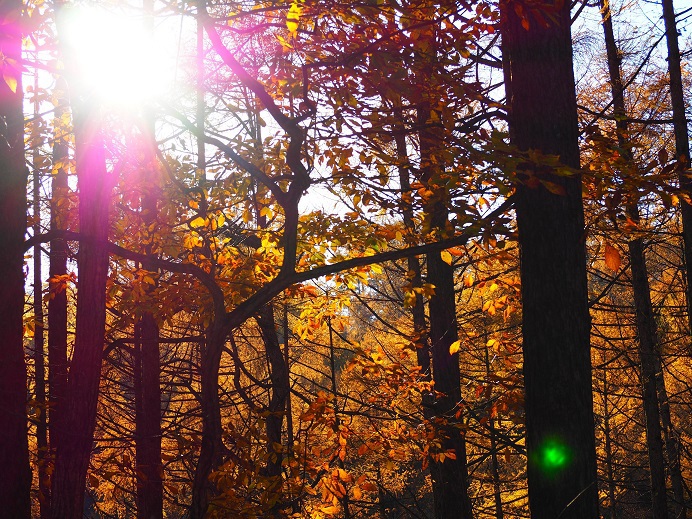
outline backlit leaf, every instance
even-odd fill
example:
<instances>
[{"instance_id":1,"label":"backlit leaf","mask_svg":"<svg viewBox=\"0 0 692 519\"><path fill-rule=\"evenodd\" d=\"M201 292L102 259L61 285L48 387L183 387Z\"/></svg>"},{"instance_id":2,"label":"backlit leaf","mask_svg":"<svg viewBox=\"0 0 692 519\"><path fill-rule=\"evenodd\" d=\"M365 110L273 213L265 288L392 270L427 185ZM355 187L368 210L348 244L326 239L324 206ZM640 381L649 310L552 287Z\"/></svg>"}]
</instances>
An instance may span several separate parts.
<instances>
[{"instance_id":1,"label":"backlit leaf","mask_svg":"<svg viewBox=\"0 0 692 519\"><path fill-rule=\"evenodd\" d=\"M605 243L605 262L607 267L612 270L616 271L620 268L621 264L621 257L619 251L608 243Z\"/></svg>"},{"instance_id":2,"label":"backlit leaf","mask_svg":"<svg viewBox=\"0 0 692 519\"><path fill-rule=\"evenodd\" d=\"M460 350L461 342L460 340L457 340L450 345L449 349L449 353L452 355L456 353Z\"/></svg>"}]
</instances>

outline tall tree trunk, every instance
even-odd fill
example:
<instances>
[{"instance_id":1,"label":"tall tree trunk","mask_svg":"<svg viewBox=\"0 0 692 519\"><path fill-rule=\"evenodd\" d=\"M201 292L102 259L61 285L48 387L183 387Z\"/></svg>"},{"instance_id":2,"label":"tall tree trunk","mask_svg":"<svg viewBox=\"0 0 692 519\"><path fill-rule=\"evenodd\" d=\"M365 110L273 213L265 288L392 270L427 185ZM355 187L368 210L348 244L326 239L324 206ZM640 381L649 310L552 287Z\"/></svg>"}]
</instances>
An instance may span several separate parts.
<instances>
[{"instance_id":1,"label":"tall tree trunk","mask_svg":"<svg viewBox=\"0 0 692 519\"><path fill-rule=\"evenodd\" d=\"M681 161L679 180L681 190L692 196L692 178L685 174L685 170L690 167L690 154L688 128L686 117L682 77L681 58L678 41L678 33L675 16L673 0L662 0L663 16L665 26L668 55L668 69L676 152L676 158ZM689 328L692 333L692 205L683 200L681 204L681 210L683 233L684 257L686 269L686 293Z\"/></svg>"},{"instance_id":2,"label":"tall tree trunk","mask_svg":"<svg viewBox=\"0 0 692 519\"><path fill-rule=\"evenodd\" d=\"M526 438L528 462L529 506L534 519L594 519L598 517L598 499L589 335L590 323L587 295L584 225L580 175L560 176L551 167L526 161L518 167L515 200L521 257ZM537 150L546 155L558 155L563 164L576 170L580 168L576 103L572 57L569 2L551 2L556 11L548 24L511 5L502 4L502 26L503 48L508 55L509 111L511 141L520 151Z\"/></svg>"},{"instance_id":3,"label":"tall tree trunk","mask_svg":"<svg viewBox=\"0 0 692 519\"><path fill-rule=\"evenodd\" d=\"M681 61L673 0L662 0L663 14L666 31L671 102L672 107L677 159L682 162L679 177L680 189L692 196L692 178L684 172L690 165L690 154L688 128L685 109ZM673 490L676 501L674 511L674 517L687 517L683 488L684 484L679 463L678 442L672 430L664 425L664 430L667 434L666 444ZM686 295L689 326L692 333L692 206L683 199L681 206L685 266L686 270ZM661 401L664 420L670 424L670 412L661 371L658 385L660 390L659 397Z\"/></svg>"},{"instance_id":4,"label":"tall tree trunk","mask_svg":"<svg viewBox=\"0 0 692 519\"><path fill-rule=\"evenodd\" d=\"M49 393L50 403L49 416L51 457L59 444L60 434L59 428L53 426L53 415L63 404L66 392L68 363L67 358L67 269L68 247L66 241L60 237L50 241L49 272L48 335ZM56 92L59 102L55 112L55 129L53 151L53 166L56 171L51 180L51 218L50 227L51 231L65 230L68 215L69 191L67 170L68 152L67 139L69 130L60 123L67 112L66 86L63 80L58 80Z\"/></svg>"},{"instance_id":5,"label":"tall tree trunk","mask_svg":"<svg viewBox=\"0 0 692 519\"><path fill-rule=\"evenodd\" d=\"M135 397L136 401L135 440L137 491L137 519L161 519L163 515L163 468L161 458L161 400L160 377L159 334L158 324L151 312L147 312L136 325L137 329L135 334L138 339L135 344L136 352L135 368L136 388Z\"/></svg>"},{"instance_id":6,"label":"tall tree trunk","mask_svg":"<svg viewBox=\"0 0 692 519\"><path fill-rule=\"evenodd\" d=\"M24 161L24 127L22 86L20 69L22 37L21 31L22 5L21 0L7 0L0 3L0 22L3 28L0 38L0 52L4 57L0 65L3 78L0 82L0 280L0 326L3 338L0 350L0 454L0 509L5 516L21 519L30 517L31 470L29 465L26 406L27 394L27 379L23 345L24 275L24 237L26 229L26 204L27 172Z\"/></svg>"},{"instance_id":7,"label":"tall tree trunk","mask_svg":"<svg viewBox=\"0 0 692 519\"><path fill-rule=\"evenodd\" d=\"M461 397L459 353L450 353L450 346L458 339L454 276L454 269L442 259L440 252L427 254L427 282L435 286L435 291L428 301L432 374L436 396L433 403L434 421L438 422L441 439L442 451L454 451L454 458L445 457L442 461L433 460L431 464L435 517L441 519L456 517L472 519L472 508L468 493L468 475L466 457L466 444L460 421L456 415ZM424 129L419 132L422 180L434 194L426 203L425 212L430 231L439 239L446 237L449 225L446 192L442 185L444 172L440 170L435 154L441 140L433 129ZM423 101L418 113L418 123L422 129L429 126L430 112L428 101Z\"/></svg>"},{"instance_id":8,"label":"tall tree trunk","mask_svg":"<svg viewBox=\"0 0 692 519\"><path fill-rule=\"evenodd\" d=\"M75 114L76 165L79 191L79 218L81 239L78 257L78 294L74 351L70 367L65 399L56 411L53 426L59 428L60 440L57 448L52 485L51 516L55 519L79 519L83 513L85 484L95 427L104 340L106 309L106 283L108 272L108 253L101 243L108 240L111 179L106 169L104 144L96 115L85 109Z\"/></svg>"},{"instance_id":9,"label":"tall tree trunk","mask_svg":"<svg viewBox=\"0 0 692 519\"><path fill-rule=\"evenodd\" d=\"M137 519L163 519L163 467L161 457L161 393L160 382L161 376L159 342L159 327L155 317L151 311L145 311L137 325L140 341L136 343L138 360L134 363L139 369L134 378L139 377L139 390L135 395L136 401L136 426L135 437L136 441ZM144 243L144 254L152 255L154 236L157 230L157 202L159 198L159 179L156 153L155 126L153 115L147 110L143 123L144 155L145 159L142 165L142 220L147 238ZM143 8L149 43L153 45L154 19L154 11L153 0L144 0ZM155 271L155 267L144 262L142 268ZM149 293L154 287L148 287Z\"/></svg>"},{"instance_id":10,"label":"tall tree trunk","mask_svg":"<svg viewBox=\"0 0 692 519\"><path fill-rule=\"evenodd\" d=\"M267 446L267 462L264 468L264 474L268 479L267 491L270 495L270 502L275 503L270 514L277 517L281 508L282 474L281 469L285 451L282 439L282 427L288 396L290 391L288 369L280 346L276 329L273 304L269 303L262 308L256 317L260 330L265 349L265 353L269 366L269 372L271 391L266 422Z\"/></svg>"},{"instance_id":11,"label":"tall tree trunk","mask_svg":"<svg viewBox=\"0 0 692 519\"><path fill-rule=\"evenodd\" d=\"M48 517L50 504L49 475L49 466L50 458L48 450L47 423L47 409L45 370L45 325L43 299L43 277L41 244L37 244L34 248L33 255L33 281L34 289L33 300L34 322L34 381L36 405L38 409L38 414L35 421L36 431L39 509L41 518ZM37 165L40 151L38 145L32 143L34 147L33 154L33 213L34 219L33 232L35 237L41 234L41 203L40 199L41 183L41 172ZM39 120L39 102L34 103L34 117ZM38 91L38 79L35 75L34 91Z\"/></svg>"},{"instance_id":12,"label":"tall tree trunk","mask_svg":"<svg viewBox=\"0 0 692 519\"><path fill-rule=\"evenodd\" d=\"M218 381L218 374L222 352L226 337L220 322L224 315L223 310L217 308L214 319L207 332L207 339L201 355L201 384L202 443L199 457L193 480L192 497L189 513L189 519L201 519L205 517L211 500L214 496L215 487L209 480L210 473L222 464L225 449L223 444Z\"/></svg>"},{"instance_id":13,"label":"tall tree trunk","mask_svg":"<svg viewBox=\"0 0 692 519\"><path fill-rule=\"evenodd\" d=\"M646 424L647 445L649 458L652 507L652 515L654 519L667 517L665 464L661 434L661 426L656 386L656 361L658 346L657 327L653 312L644 249L643 239L639 237L629 241L628 246L631 267L641 371L642 391ZM625 151L624 159L631 162L633 158L627 138L628 127L624 99L624 90L620 69L620 59L614 34L610 8L608 0L601 0L601 10L616 125L618 146ZM635 222L639 222L638 200L634 199L629 202L627 208L628 215Z\"/></svg>"},{"instance_id":14,"label":"tall tree trunk","mask_svg":"<svg viewBox=\"0 0 692 519\"><path fill-rule=\"evenodd\" d=\"M603 362L603 413L604 441L604 450L606 469L606 480L609 504L609 514L608 519L617 519L618 515L617 510L616 490L614 473L613 452L610 420L611 420L608 402L609 387L607 377L606 366Z\"/></svg>"}]
</instances>

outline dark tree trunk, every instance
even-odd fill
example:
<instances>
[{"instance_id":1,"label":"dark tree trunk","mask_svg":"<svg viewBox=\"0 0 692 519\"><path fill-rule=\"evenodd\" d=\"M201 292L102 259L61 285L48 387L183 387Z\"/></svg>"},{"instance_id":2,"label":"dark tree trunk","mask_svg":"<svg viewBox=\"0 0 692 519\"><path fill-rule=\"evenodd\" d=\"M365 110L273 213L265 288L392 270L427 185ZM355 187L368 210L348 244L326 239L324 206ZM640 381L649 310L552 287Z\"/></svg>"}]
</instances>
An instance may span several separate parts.
<instances>
[{"instance_id":1,"label":"dark tree trunk","mask_svg":"<svg viewBox=\"0 0 692 519\"><path fill-rule=\"evenodd\" d=\"M515 204L521 254L525 404L528 464L529 506L534 519L594 519L598 517L598 499L589 335L590 323L587 296L584 224L580 175L558 176L549 166L524 162L519 169ZM520 151L536 150L548 155L558 155L563 164L576 170L580 167L578 141L577 113L572 62L569 2L554 2L554 18L547 26L526 11L523 21L512 5L503 5L503 48L508 55L510 92L509 106L511 141ZM548 187L563 194L554 194L541 182L549 182Z\"/></svg>"},{"instance_id":2,"label":"dark tree trunk","mask_svg":"<svg viewBox=\"0 0 692 519\"><path fill-rule=\"evenodd\" d=\"M50 241L49 271L48 334L49 394L50 402L49 417L51 454L53 455L59 444L60 431L53 423L53 415L63 404L66 392L68 363L67 358L67 295L66 284L68 249L65 239L57 238ZM56 171L51 180L51 218L50 227L51 231L65 230L68 216L69 192L67 170L68 150L66 128L58 127L54 136L53 155L53 165ZM67 99L64 81L58 81L56 96L60 100L54 117L59 121L66 112Z\"/></svg>"},{"instance_id":3,"label":"dark tree trunk","mask_svg":"<svg viewBox=\"0 0 692 519\"><path fill-rule=\"evenodd\" d=\"M269 303L262 308L256 318L265 348L265 352L269 367L269 372L271 391L266 422L267 446L267 462L264 469L264 474L268 479L267 491L270 493L269 500L276 504L271 509L276 516L281 505L282 477L281 469L285 451L281 433L288 396L290 392L288 370L279 342L276 330L273 305Z\"/></svg>"},{"instance_id":4,"label":"dark tree trunk","mask_svg":"<svg viewBox=\"0 0 692 519\"><path fill-rule=\"evenodd\" d=\"M676 150L676 158L682 162L679 177L680 188L692 197L692 178L684 173L685 169L690 167L690 155L688 129L686 117L682 77L681 58L678 41L678 33L675 16L673 0L662 0L663 16L665 26L668 55L668 64L671 102ZM689 328L692 333L692 206L682 199L681 208L683 234L684 256L686 271L686 293Z\"/></svg>"},{"instance_id":5,"label":"dark tree trunk","mask_svg":"<svg viewBox=\"0 0 692 519\"><path fill-rule=\"evenodd\" d=\"M659 407L656 389L657 327L653 313L644 250L644 243L640 236L628 242L635 308L641 372L642 392L645 413L651 485L652 515L654 519L667 517L665 464L661 434ZM626 137L628 130L624 100L624 87L621 79L619 54L613 30L612 15L608 2L603 0L601 9L616 124L618 144L621 149L626 150L623 158L631 162L632 156ZM635 222L639 222L638 200L632 200L627 207L628 216Z\"/></svg>"},{"instance_id":6,"label":"dark tree trunk","mask_svg":"<svg viewBox=\"0 0 692 519\"><path fill-rule=\"evenodd\" d=\"M159 336L158 325L153 315L148 311L136 325L135 378L136 419L135 430L135 444L137 489L137 519L161 519L163 515L163 486L162 482L163 470L161 458L161 400L160 377Z\"/></svg>"},{"instance_id":7,"label":"dark tree trunk","mask_svg":"<svg viewBox=\"0 0 692 519\"><path fill-rule=\"evenodd\" d=\"M646 270L644 259L642 240L640 238L628 242L632 273L632 282L635 300L635 307L638 336L641 371L642 394L646 424L647 445L649 461L651 485L652 519L667 519L665 463L663 452L663 442L657 394L656 379L655 321L652 311Z\"/></svg>"},{"instance_id":8,"label":"dark tree trunk","mask_svg":"<svg viewBox=\"0 0 692 519\"><path fill-rule=\"evenodd\" d=\"M3 337L0 349L0 446L0 509L4 516L21 519L30 517L31 470L29 465L26 406L27 396L27 381L23 342L24 280L23 266L24 258L24 237L26 229L27 173L24 162L24 132L23 101L20 64L22 38L20 24L23 3L18 0L0 1L0 21L3 27L0 37L0 53L7 59L0 61L0 68L4 77L16 79L14 92L6 80L0 79L0 280L0 328Z\"/></svg>"},{"instance_id":9,"label":"dark tree trunk","mask_svg":"<svg viewBox=\"0 0 692 519\"><path fill-rule=\"evenodd\" d=\"M192 490L192 500L189 513L190 519L201 519L205 516L211 500L215 493L215 488L209 477L213 470L221 466L225 451L223 443L218 382L218 374L223 347L225 343L226 335L220 323L221 317L215 317L207 333L207 341L201 355L201 385L202 443L198 463L195 471ZM217 309L217 315L224 316L223 310Z\"/></svg>"},{"instance_id":10,"label":"dark tree trunk","mask_svg":"<svg viewBox=\"0 0 692 519\"><path fill-rule=\"evenodd\" d=\"M454 517L469 519L473 517L471 504L468 494L468 476L464 433L457 415L458 405L461 400L459 353L450 354L450 347L458 338L454 277L454 268L442 260L440 252L427 254L427 282L435 286L435 291L429 300L429 333L433 380L436 396L433 403L433 420L441 437L442 452L453 451L454 458L446 457L440 461L432 460L430 465L432 479L435 515L436 519L446 519ZM425 209L429 229L438 240L447 236L449 224L445 190L440 184L443 180L443 173L437 165L439 161L435 155L441 140L434 130L419 131L422 179L435 194L427 203ZM424 101L418 112L418 124L423 128L428 126L430 113Z\"/></svg>"},{"instance_id":11,"label":"dark tree trunk","mask_svg":"<svg viewBox=\"0 0 692 519\"><path fill-rule=\"evenodd\" d=\"M45 325L43 299L42 259L41 244L34 246L33 259L33 283L34 289L33 300L34 322L34 381L36 405L38 409L38 414L35 420L36 434L38 481L38 492L40 515L43 519L48 517L50 504L49 473L49 466L50 458L48 449L46 384L45 375ZM40 171L36 164L39 152L38 147L34 151L33 184L33 207L34 223L33 228L34 236L41 234L41 209L40 196L41 184ZM36 103L34 114L38 118L38 103ZM36 79L35 86L35 91L39 89Z\"/></svg>"},{"instance_id":12,"label":"dark tree trunk","mask_svg":"<svg viewBox=\"0 0 692 519\"><path fill-rule=\"evenodd\" d=\"M95 427L104 340L106 308L106 283L108 272L108 253L101 243L108 240L111 179L106 169L103 138L92 114L86 111L75 115L76 165L79 187L79 216L81 240L78 257L78 294L74 351L70 367L65 399L56 411L53 426L59 428L60 440L57 450L52 485L51 517L55 519L77 519L82 517L86 477Z\"/></svg>"},{"instance_id":13,"label":"dark tree trunk","mask_svg":"<svg viewBox=\"0 0 692 519\"><path fill-rule=\"evenodd\" d=\"M151 311L145 311L137 325L140 339L137 366L139 370L139 391L136 395L136 466L137 488L137 519L163 519L163 467L161 457L161 375L159 341L159 327L155 317ZM156 154L155 121L152 113L147 111L143 123L143 141L145 162L141 165L142 179L142 222L145 229L144 253L148 255L152 254L157 226L157 203L160 197L160 180ZM153 0L143 0L143 8L149 44L153 44L154 30L154 9ZM145 262L143 268L152 271L157 269ZM152 291L154 287L148 287L147 294Z\"/></svg>"},{"instance_id":14,"label":"dark tree trunk","mask_svg":"<svg viewBox=\"0 0 692 519\"><path fill-rule=\"evenodd\" d=\"M692 178L683 172L690 167L690 154L688 128L685 109L681 62L673 0L662 0L663 14L666 32L670 89L677 159L685 166L680 168L679 181L681 189L692 196ZM659 393L662 409L662 416L669 425L664 424L664 430L667 434L666 443L672 485L675 498L674 517L679 518L687 518L687 510L685 505L683 489L684 485L679 462L678 443L670 425L670 414L668 401L661 372L660 374ZM684 254L686 273L686 295L689 326L692 332L692 206L682 199L681 208Z\"/></svg>"}]
</instances>

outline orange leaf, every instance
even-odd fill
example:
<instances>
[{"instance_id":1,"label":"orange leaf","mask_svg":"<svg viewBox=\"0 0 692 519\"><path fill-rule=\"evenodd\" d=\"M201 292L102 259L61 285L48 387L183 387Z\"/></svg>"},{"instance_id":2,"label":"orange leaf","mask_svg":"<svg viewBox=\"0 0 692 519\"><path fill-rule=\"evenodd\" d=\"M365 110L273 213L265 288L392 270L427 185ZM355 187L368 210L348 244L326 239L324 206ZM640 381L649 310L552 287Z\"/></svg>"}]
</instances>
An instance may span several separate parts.
<instances>
[{"instance_id":1,"label":"orange leaf","mask_svg":"<svg viewBox=\"0 0 692 519\"><path fill-rule=\"evenodd\" d=\"M612 270L616 271L620 268L621 264L621 257L619 251L608 243L605 243L605 262L607 267Z\"/></svg>"}]
</instances>

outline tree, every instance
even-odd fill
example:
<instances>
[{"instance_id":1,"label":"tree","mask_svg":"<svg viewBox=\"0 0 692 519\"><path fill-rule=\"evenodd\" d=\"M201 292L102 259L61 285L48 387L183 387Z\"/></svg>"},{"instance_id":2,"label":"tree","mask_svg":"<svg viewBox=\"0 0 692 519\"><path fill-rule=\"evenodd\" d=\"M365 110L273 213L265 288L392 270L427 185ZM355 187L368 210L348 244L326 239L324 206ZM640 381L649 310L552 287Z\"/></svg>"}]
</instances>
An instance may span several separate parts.
<instances>
[{"instance_id":1,"label":"tree","mask_svg":"<svg viewBox=\"0 0 692 519\"><path fill-rule=\"evenodd\" d=\"M3 29L0 39L1 70L3 79L0 83L0 273L3 281L0 285L0 325L3 331L3 344L0 350L0 414L3 424L0 441L3 446L0 456L0 506L4 514L19 518L30 518L31 470L29 464L26 405L27 378L23 347L23 317L24 301L23 242L26 229L26 202L27 170L25 166L24 147L23 93L21 75L22 17L22 1L12 0L0 3L0 19Z\"/></svg>"},{"instance_id":2,"label":"tree","mask_svg":"<svg viewBox=\"0 0 692 519\"><path fill-rule=\"evenodd\" d=\"M511 141L523 154L515 174L517 226L521 255L524 372L529 495L532 516L538 518L597 518L598 509L591 373L585 248L576 105L570 27L570 5L565 2L552 2L548 7L549 17L520 3L504 3L502 27L503 49L509 65L505 72L507 89ZM558 156L561 166L549 161L549 156Z\"/></svg>"}]
</instances>

